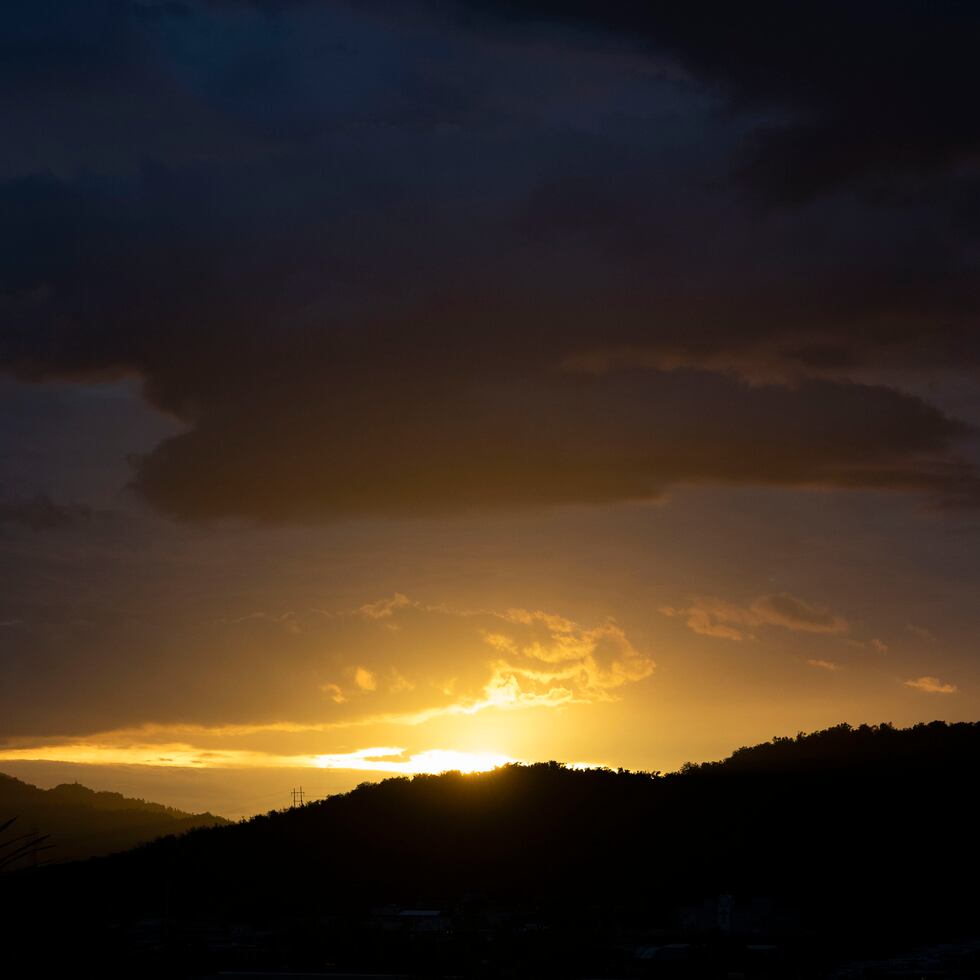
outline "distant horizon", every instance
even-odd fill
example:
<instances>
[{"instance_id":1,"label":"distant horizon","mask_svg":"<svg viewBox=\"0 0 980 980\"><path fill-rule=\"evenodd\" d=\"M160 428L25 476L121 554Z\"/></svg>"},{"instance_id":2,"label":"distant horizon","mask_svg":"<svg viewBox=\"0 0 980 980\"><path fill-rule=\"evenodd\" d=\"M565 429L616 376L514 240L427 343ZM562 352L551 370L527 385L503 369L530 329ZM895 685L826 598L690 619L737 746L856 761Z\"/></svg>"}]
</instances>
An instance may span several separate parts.
<instances>
[{"instance_id":1,"label":"distant horizon","mask_svg":"<svg viewBox=\"0 0 980 980\"><path fill-rule=\"evenodd\" d=\"M348 792L363 783L371 783L398 776L460 771L450 766L437 771L422 770L417 773L379 769L367 774L362 770L333 770L329 776L322 770L308 768L253 770L211 768L185 769L156 766L116 766L93 763L69 763L47 760L0 761L0 772L45 790L67 783L77 783L96 791L107 791L173 807L188 813L209 813L232 820L236 820L290 807L293 789L302 788L305 803ZM491 766L469 770L474 773L487 772L508 764L531 765L554 762L568 768L604 768L642 773L647 772L671 773L680 771L685 763L721 762L730 757L737 749L765 744L779 738L793 738L838 726L829 725L807 731L799 730L734 746L722 755L699 759L688 758L670 767L631 767L608 763L585 764L557 759L508 759ZM231 802L249 799L250 787L261 786L261 799L271 802L251 810L246 804ZM894 727L901 729L938 722L953 724L960 722L974 723L980 719L937 719ZM224 793L229 803L204 804L210 793ZM891 723L887 721L839 722L855 728L865 725L874 727Z\"/></svg>"}]
</instances>

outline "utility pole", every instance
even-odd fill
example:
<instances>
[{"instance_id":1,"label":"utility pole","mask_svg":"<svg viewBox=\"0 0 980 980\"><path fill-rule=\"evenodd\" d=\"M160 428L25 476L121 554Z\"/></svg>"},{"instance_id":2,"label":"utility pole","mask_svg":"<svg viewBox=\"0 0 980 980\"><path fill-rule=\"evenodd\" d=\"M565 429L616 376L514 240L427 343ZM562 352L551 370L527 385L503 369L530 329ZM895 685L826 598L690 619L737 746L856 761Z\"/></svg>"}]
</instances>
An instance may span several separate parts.
<instances>
[{"instance_id":1,"label":"utility pole","mask_svg":"<svg viewBox=\"0 0 980 980\"><path fill-rule=\"evenodd\" d=\"M292 806L295 807L304 805L304 793L301 785L298 789L294 788L292 790Z\"/></svg>"}]
</instances>

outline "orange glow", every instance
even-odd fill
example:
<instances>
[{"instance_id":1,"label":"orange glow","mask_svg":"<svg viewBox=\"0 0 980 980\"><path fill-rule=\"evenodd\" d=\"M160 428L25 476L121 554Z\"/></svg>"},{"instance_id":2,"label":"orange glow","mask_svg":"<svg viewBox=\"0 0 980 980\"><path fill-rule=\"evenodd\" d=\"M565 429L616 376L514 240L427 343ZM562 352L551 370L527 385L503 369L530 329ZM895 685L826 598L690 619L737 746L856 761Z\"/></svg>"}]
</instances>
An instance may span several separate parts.
<instances>
[{"instance_id":1,"label":"orange glow","mask_svg":"<svg viewBox=\"0 0 980 980\"><path fill-rule=\"evenodd\" d=\"M497 753L487 752L470 752L442 749L431 749L403 758L404 750L395 748L375 748L347 754L318 756L313 764L321 768L358 769L390 773L413 774L435 774L448 771L458 771L466 773L484 772L518 760Z\"/></svg>"},{"instance_id":2,"label":"orange glow","mask_svg":"<svg viewBox=\"0 0 980 980\"><path fill-rule=\"evenodd\" d=\"M486 771L517 760L499 753L462 751L450 749L431 749L408 755L401 747L372 747L345 753L313 755L284 755L266 752L228 749L204 750L188 744L159 744L113 745L77 742L68 744L0 749L0 760L21 761L49 761L70 763L189 768L313 768L376 772L386 774L433 774L453 770L469 773Z\"/></svg>"}]
</instances>

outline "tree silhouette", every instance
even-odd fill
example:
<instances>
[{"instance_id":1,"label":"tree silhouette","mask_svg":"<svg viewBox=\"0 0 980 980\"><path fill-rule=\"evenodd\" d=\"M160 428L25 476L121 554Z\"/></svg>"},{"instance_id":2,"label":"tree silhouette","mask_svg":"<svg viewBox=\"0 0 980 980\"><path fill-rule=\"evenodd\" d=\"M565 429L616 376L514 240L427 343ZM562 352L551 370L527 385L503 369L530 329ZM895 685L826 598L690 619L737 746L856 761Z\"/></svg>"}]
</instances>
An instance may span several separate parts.
<instances>
[{"instance_id":1,"label":"tree silhouette","mask_svg":"<svg viewBox=\"0 0 980 980\"><path fill-rule=\"evenodd\" d=\"M42 851L49 850L53 845L43 843L48 840L49 835L43 835L33 832L11 836L5 840L1 838L12 826L17 818L13 816L0 825L0 871L5 871L14 868L19 863L29 860L31 865L35 867L47 862L37 860L37 855Z\"/></svg>"},{"instance_id":2,"label":"tree silhouette","mask_svg":"<svg viewBox=\"0 0 980 980\"><path fill-rule=\"evenodd\" d=\"M59 863L19 877L17 889L0 889L0 921L39 944L54 924L65 941L58 949L73 970L83 946L101 966L115 956L120 977L134 976L131 958L146 958L147 945L177 952L200 941L201 928L226 930L245 922L273 966L282 962L424 976L471 975L485 959L488 976L649 976L618 960L628 936L650 935L640 943L716 943L724 963L714 972L658 972L656 976L822 976L802 969L814 954L850 957L851 951L950 941L975 935L980 856L972 778L980 763L980 723L933 723L901 729L883 725L839 726L737 749L728 759L661 774L608 769L576 770L554 762L506 766L488 773L399 776L308 804L235 823L164 838L124 853L87 861ZM730 959L725 943L749 943L759 957L767 949L795 950L799 969L752 968ZM383 909L436 911L445 930L423 935ZM226 966L255 966L215 952ZM151 922L162 923L156 938L145 935Z\"/></svg>"}]
</instances>

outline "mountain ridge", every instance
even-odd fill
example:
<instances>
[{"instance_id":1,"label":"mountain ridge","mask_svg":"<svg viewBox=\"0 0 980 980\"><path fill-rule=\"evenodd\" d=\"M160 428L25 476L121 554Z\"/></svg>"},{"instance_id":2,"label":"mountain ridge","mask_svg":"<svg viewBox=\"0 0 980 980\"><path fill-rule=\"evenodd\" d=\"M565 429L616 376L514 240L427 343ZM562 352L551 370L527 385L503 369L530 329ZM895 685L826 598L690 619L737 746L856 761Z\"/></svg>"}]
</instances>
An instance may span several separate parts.
<instances>
[{"instance_id":1,"label":"mountain ridge","mask_svg":"<svg viewBox=\"0 0 980 980\"><path fill-rule=\"evenodd\" d=\"M140 844L167 834L181 833L202 827L221 826L229 821L208 812L195 814L161 804L112 792L93 790L79 783L63 783L49 789L43 789L0 771L0 819L16 818L13 827L22 833L29 832L47 836L45 861L73 861L128 850Z\"/></svg>"},{"instance_id":2,"label":"mountain ridge","mask_svg":"<svg viewBox=\"0 0 980 980\"><path fill-rule=\"evenodd\" d=\"M0 912L29 930L22 911L44 902L49 923L94 949L100 963L119 956L121 976L151 948L179 958L187 972L281 964L430 976L473 975L474 963L487 963L485 976L516 962L519 975L642 976L623 949L669 943L701 947L733 966L733 950L780 948L795 965L916 943L943 943L975 936L980 856L972 791L980 762L980 723L932 723L899 729L887 724L835 727L739 749L723 761L686 765L672 774L568 768L557 762L508 765L487 773L398 776L317 801L232 824L168 836L124 853L19 875L17 893ZM816 976L793 968L755 976Z\"/></svg>"}]
</instances>

